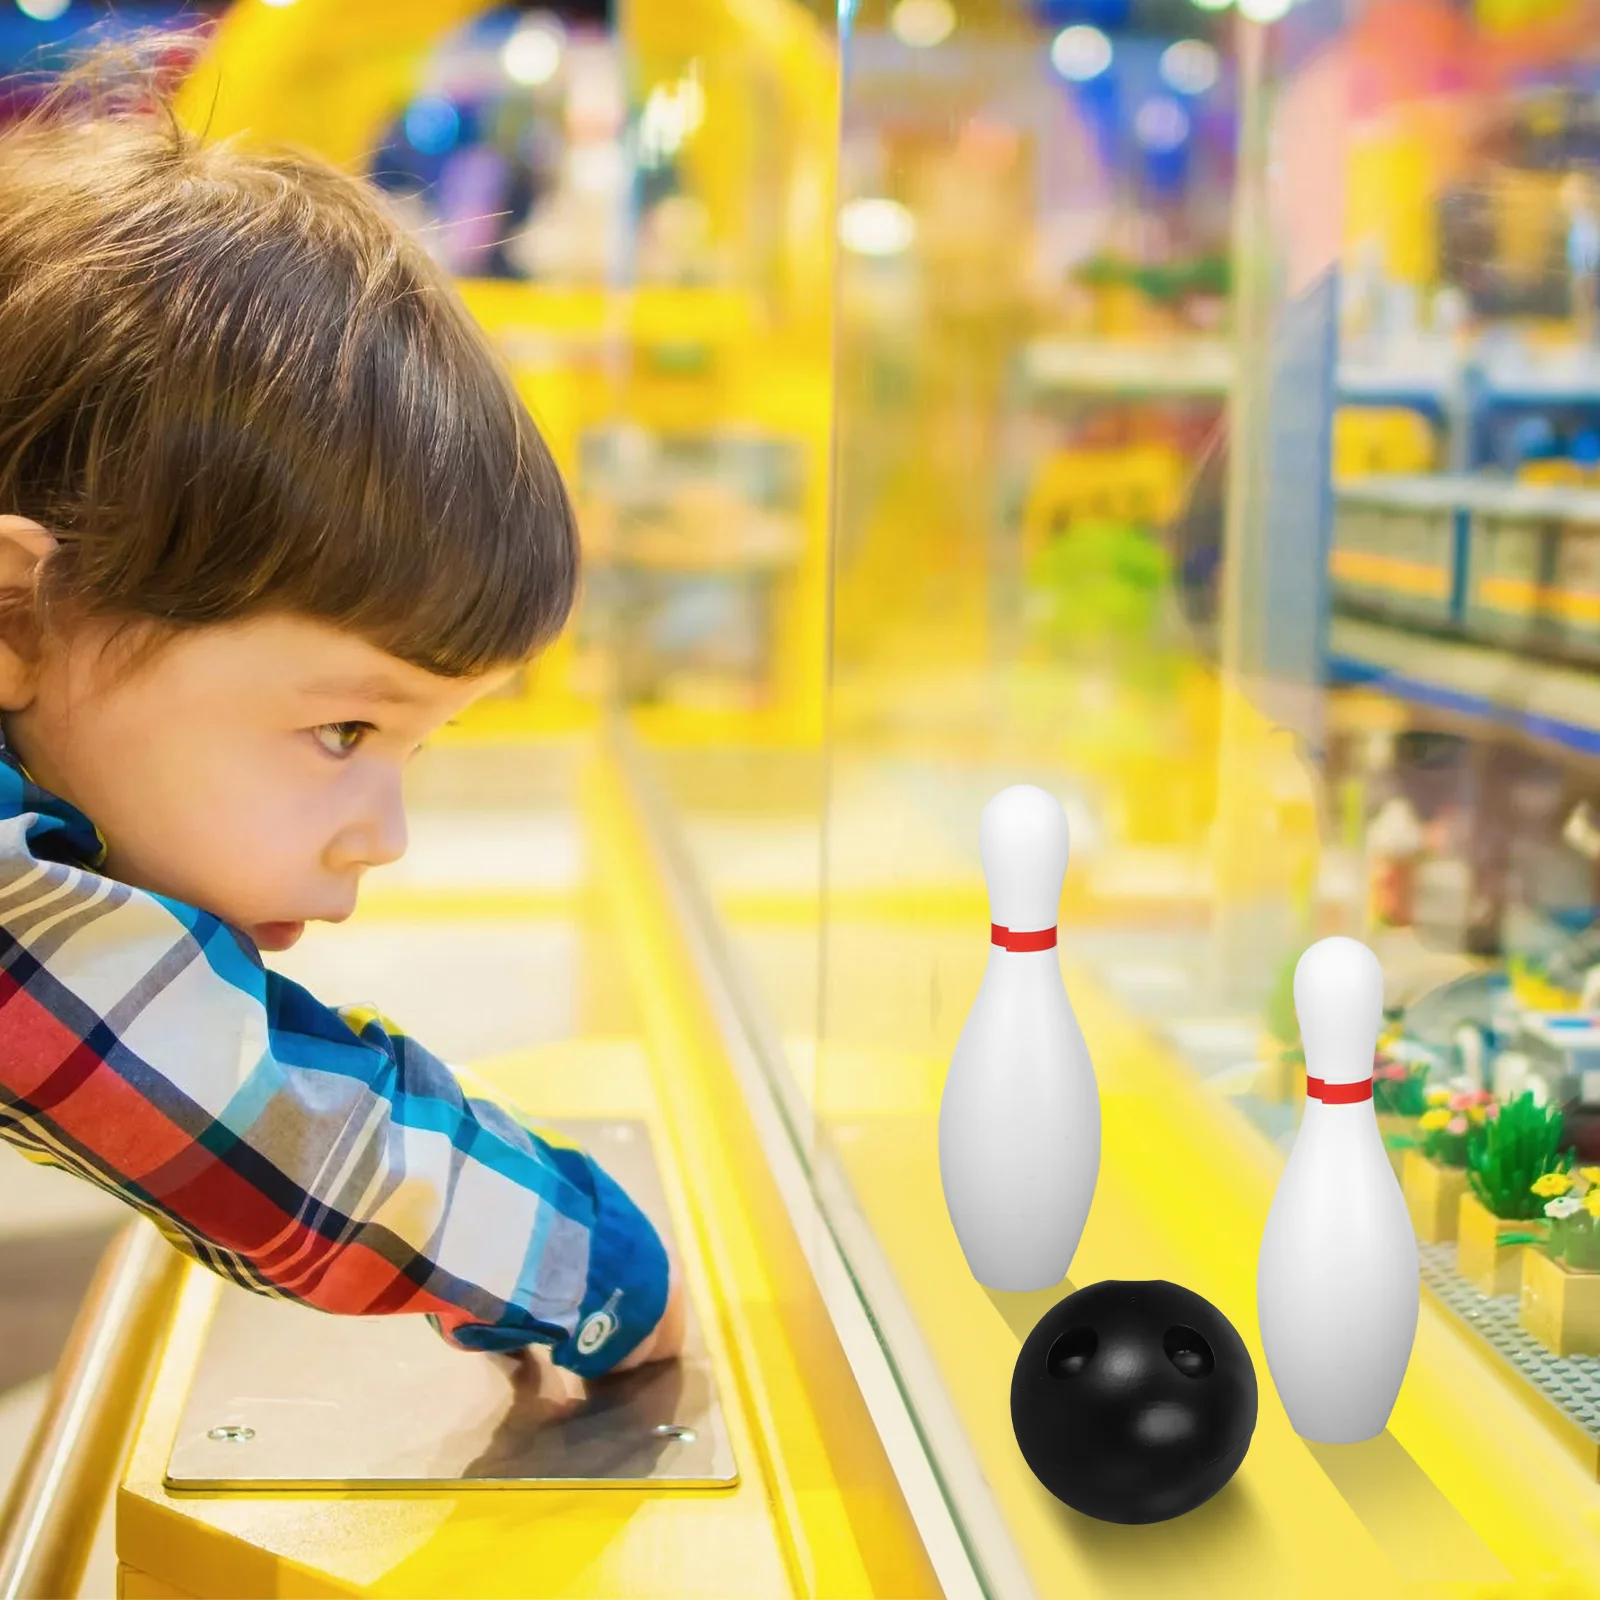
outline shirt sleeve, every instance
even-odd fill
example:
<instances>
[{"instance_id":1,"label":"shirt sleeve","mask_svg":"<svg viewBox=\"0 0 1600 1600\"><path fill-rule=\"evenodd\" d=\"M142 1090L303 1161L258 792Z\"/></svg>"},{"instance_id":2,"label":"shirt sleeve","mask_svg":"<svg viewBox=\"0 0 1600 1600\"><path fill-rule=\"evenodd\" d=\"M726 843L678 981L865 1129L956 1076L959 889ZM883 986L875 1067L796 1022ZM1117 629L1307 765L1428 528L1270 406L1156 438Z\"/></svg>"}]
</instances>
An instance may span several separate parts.
<instances>
[{"instance_id":1,"label":"shirt sleeve","mask_svg":"<svg viewBox=\"0 0 1600 1600\"><path fill-rule=\"evenodd\" d=\"M445 1064L372 1011L337 1011L263 965L254 943L215 916L30 851L25 816L0 821L0 1138L125 1198L193 1259L248 1289L342 1315L421 1314L459 1348L504 1351L544 1342L557 1362L587 1377L612 1368L653 1329L666 1307L666 1252L652 1224L591 1157L488 1099L471 1097Z\"/></svg>"}]
</instances>

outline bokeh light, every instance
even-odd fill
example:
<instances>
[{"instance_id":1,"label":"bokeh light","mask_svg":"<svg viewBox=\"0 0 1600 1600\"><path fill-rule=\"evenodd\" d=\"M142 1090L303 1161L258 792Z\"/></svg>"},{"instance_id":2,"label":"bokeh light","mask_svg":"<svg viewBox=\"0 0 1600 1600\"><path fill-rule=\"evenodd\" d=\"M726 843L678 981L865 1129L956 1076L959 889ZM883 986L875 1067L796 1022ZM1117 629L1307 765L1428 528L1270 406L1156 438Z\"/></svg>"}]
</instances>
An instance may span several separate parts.
<instances>
[{"instance_id":1,"label":"bokeh light","mask_svg":"<svg viewBox=\"0 0 1600 1600\"><path fill-rule=\"evenodd\" d=\"M1172 44L1161 56L1159 70L1163 81L1175 91L1190 95L1202 95L1216 84L1220 71L1218 54L1212 46L1202 40L1186 39Z\"/></svg>"},{"instance_id":2,"label":"bokeh light","mask_svg":"<svg viewBox=\"0 0 1600 1600\"><path fill-rule=\"evenodd\" d=\"M1050 52L1052 64L1061 76L1073 82L1087 82L1099 76L1110 67L1113 57L1113 49L1110 39L1099 29L1085 23L1064 28L1054 39Z\"/></svg>"},{"instance_id":3,"label":"bokeh light","mask_svg":"<svg viewBox=\"0 0 1600 1600\"><path fill-rule=\"evenodd\" d=\"M404 120L405 137L418 152L430 155L444 154L455 146L460 132L460 117L454 105L441 97L423 97L414 102L407 110Z\"/></svg>"},{"instance_id":4,"label":"bokeh light","mask_svg":"<svg viewBox=\"0 0 1600 1600\"><path fill-rule=\"evenodd\" d=\"M843 248L854 254L873 257L888 257L901 254L909 249L915 238L915 221L910 211L901 203L887 198L861 198L849 202L841 208L839 219L839 239Z\"/></svg>"},{"instance_id":5,"label":"bokeh light","mask_svg":"<svg viewBox=\"0 0 1600 1600\"><path fill-rule=\"evenodd\" d=\"M933 48L949 38L956 26L956 13L950 0L899 0L890 17L890 28L902 43L915 48Z\"/></svg>"},{"instance_id":6,"label":"bokeh light","mask_svg":"<svg viewBox=\"0 0 1600 1600\"><path fill-rule=\"evenodd\" d=\"M541 19L523 24L514 31L503 48L501 58L504 71L514 82L528 86L538 86L549 82L560 68L564 43L560 29L554 22Z\"/></svg>"},{"instance_id":7,"label":"bokeh light","mask_svg":"<svg viewBox=\"0 0 1600 1600\"><path fill-rule=\"evenodd\" d=\"M1147 150L1158 153L1170 152L1180 147L1189 135L1191 126L1189 117L1177 100L1164 94L1152 97L1141 104L1135 116L1134 131L1141 146Z\"/></svg>"}]
</instances>

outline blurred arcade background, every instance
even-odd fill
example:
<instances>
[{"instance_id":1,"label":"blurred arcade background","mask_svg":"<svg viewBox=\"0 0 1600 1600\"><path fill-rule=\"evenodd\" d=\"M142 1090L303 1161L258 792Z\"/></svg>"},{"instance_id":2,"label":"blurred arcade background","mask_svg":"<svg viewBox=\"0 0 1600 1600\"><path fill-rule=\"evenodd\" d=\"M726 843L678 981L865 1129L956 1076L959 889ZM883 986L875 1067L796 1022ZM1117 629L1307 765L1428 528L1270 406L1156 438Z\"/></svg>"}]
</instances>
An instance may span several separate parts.
<instances>
[{"instance_id":1,"label":"blurred arcade background","mask_svg":"<svg viewBox=\"0 0 1600 1600\"><path fill-rule=\"evenodd\" d=\"M0 0L0 116L15 115L88 36L170 29L183 115L226 134L297 142L373 179L490 329L576 493L588 562L581 611L558 645L452 731L420 773L413 856L380 875L350 929L318 931L281 964L322 991L354 984L459 1061L644 1028L588 897L605 855L585 753L609 750L665 840L770 1094L877 1329L988 1592L1023 1571L1038 1593L1067 1593L1059 1541L975 1421L990 1308L956 1298L928 1143L945 1069L986 955L975 819L994 790L1032 780L1060 794L1073 827L1062 956L1109 1097L1176 1083L1280 1160L1305 1094L1288 975L1309 941L1345 931L1380 951L1388 985L1379 1110L1423 1246L1432 1317L1484 1359L1463 1409L1421 1389L1396 1432L1509 1567L1543 1538L1579 1571L1590 1542L1495 1476L1490 1446L1453 1433L1516 1396L1594 1484L1600 1459L1600 1217L1578 1207L1600 1155L1600 7L1587 0L637 0L487 6L468 0L261 0L186 5ZM0 1315L39 1329L9 1380L26 1414L117 1214L29 1170L0 1242ZM1151 1184L1213 1197L1150 1225L1149 1269L1217 1289L1249 1280L1253 1241L1229 1236L1234 1176L1144 1108L1107 1125L1112 1190L1149 1215ZM1099 1208L1085 1248L1114 1275L1126 1238Z\"/></svg>"}]
</instances>

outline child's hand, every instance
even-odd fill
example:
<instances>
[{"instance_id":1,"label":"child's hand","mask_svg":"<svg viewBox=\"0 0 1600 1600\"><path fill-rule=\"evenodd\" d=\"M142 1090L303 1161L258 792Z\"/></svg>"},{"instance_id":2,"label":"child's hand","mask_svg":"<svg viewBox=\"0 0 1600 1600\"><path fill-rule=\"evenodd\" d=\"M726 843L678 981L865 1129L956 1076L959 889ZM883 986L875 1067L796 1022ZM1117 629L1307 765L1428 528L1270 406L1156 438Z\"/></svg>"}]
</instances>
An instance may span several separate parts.
<instances>
[{"instance_id":1,"label":"child's hand","mask_svg":"<svg viewBox=\"0 0 1600 1600\"><path fill-rule=\"evenodd\" d=\"M650 1362L674 1358L682 1352L686 1326L686 1305L680 1271L674 1262L671 1272L668 1297L663 1315L653 1331L626 1357L609 1371L615 1373L624 1372Z\"/></svg>"}]
</instances>

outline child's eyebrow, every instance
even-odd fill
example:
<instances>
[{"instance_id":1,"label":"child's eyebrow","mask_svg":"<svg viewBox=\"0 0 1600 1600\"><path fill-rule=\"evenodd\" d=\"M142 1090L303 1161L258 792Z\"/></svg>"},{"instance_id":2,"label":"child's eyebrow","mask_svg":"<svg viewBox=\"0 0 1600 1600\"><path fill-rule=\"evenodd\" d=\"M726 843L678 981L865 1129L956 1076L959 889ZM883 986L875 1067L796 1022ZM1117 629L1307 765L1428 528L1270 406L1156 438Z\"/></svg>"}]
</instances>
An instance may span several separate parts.
<instances>
[{"instance_id":1,"label":"child's eyebrow","mask_svg":"<svg viewBox=\"0 0 1600 1600\"><path fill-rule=\"evenodd\" d=\"M302 692L313 697L334 698L354 698L406 706L415 706L421 703L419 697L377 673L350 677L333 677L314 680L301 685Z\"/></svg>"}]
</instances>

